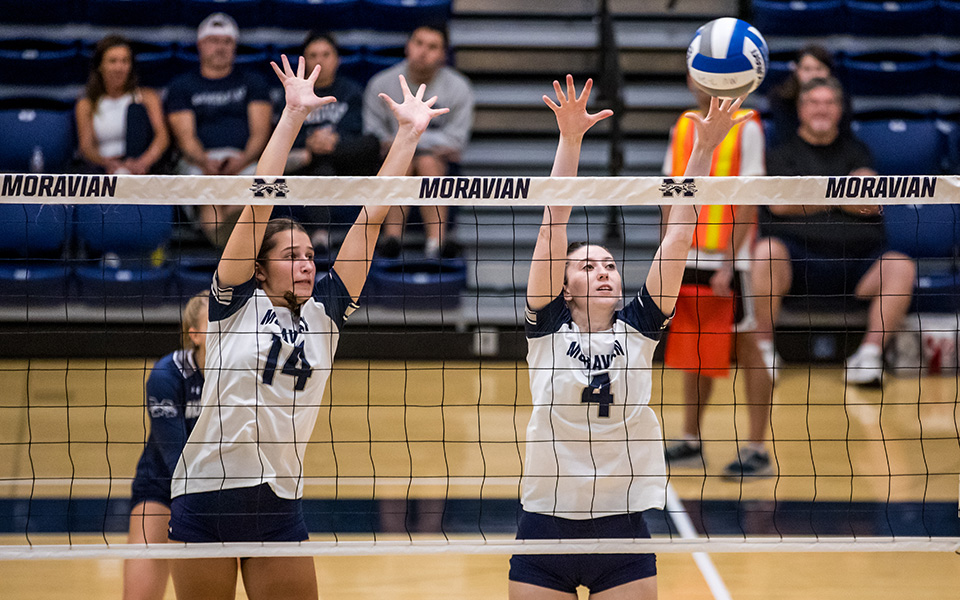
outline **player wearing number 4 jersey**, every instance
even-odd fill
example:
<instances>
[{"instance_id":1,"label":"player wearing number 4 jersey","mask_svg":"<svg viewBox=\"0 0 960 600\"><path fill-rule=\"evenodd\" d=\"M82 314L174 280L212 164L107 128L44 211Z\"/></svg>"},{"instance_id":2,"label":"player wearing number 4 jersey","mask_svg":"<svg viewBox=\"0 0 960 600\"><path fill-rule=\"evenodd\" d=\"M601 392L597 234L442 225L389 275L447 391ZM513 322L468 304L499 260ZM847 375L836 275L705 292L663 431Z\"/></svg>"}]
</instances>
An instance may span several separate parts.
<instances>
[{"instance_id":1,"label":"player wearing number 4 jersey","mask_svg":"<svg viewBox=\"0 0 960 600\"><path fill-rule=\"evenodd\" d=\"M268 221L272 206L246 206L228 241L214 278L209 306L206 377L201 398L201 413L173 475L169 538L185 542L303 541L308 537L301 506L304 455L317 415L338 342L339 331L363 287L383 219L389 206L365 208L346 236L333 269L317 283L311 239L297 222L286 219ZM242 573L248 598L317 598L316 575L311 557L258 557L238 560L231 558L174 560L174 581L178 598L234 598L238 568ZM273 65L285 88L286 107L258 165L258 175L281 175L290 149L307 114L335 98L317 98L313 92L319 66L306 78L302 57L295 75L284 56L284 71ZM423 86L414 97L401 77L402 105L381 94L398 120L398 133L379 175L405 175L419 139L431 119L447 110L431 108L437 99L423 101Z\"/></svg>"},{"instance_id":2,"label":"player wearing number 4 jersey","mask_svg":"<svg viewBox=\"0 0 960 600\"><path fill-rule=\"evenodd\" d=\"M619 311L622 294L620 274L610 252L601 246L584 244L567 245L566 227L571 211L569 207L546 207L533 257L527 291L526 329L533 410L527 432L518 539L625 538L650 537L640 512L664 506L666 477L661 428L649 403L652 384L652 355L675 304L698 216L694 206L677 206L671 211L666 231L642 290ZM576 598L576 587L583 585L600 598L656 598L656 561L652 554L629 555L516 555L511 559L510 594L511 600ZM561 135L551 176L576 176L583 135L594 124L612 114L609 110L591 116L585 111L592 83L589 79L577 99L572 76L568 75L566 95L558 82L554 82L558 102L543 98L556 115ZM732 126L752 116L733 116L742 101L712 100L708 116L689 115L699 132L685 176L708 175L713 152Z\"/></svg>"}]
</instances>

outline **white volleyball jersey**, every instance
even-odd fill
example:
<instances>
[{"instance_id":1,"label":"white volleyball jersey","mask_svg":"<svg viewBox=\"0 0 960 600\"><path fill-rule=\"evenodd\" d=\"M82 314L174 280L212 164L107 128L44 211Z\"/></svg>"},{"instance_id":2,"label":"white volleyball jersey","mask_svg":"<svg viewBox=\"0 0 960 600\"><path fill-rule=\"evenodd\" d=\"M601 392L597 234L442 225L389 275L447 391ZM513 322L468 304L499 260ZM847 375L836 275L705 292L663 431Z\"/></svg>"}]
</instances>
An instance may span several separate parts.
<instances>
[{"instance_id":1,"label":"white volleyball jersey","mask_svg":"<svg viewBox=\"0 0 960 600\"><path fill-rule=\"evenodd\" d=\"M654 411L648 406L652 387L652 355L668 321L644 288L624 309L617 312L612 329L591 333L579 331L561 294L540 311L527 311L528 362L533 409L527 432L524 471L521 484L521 500L524 510L571 519L589 519L665 506L666 470L661 429Z\"/></svg>"},{"instance_id":2,"label":"white volleyball jersey","mask_svg":"<svg viewBox=\"0 0 960 600\"><path fill-rule=\"evenodd\" d=\"M333 270L314 287L313 297L302 305L297 323L290 309L274 306L265 293L256 286L255 278L234 288L221 288L215 276L209 306L209 323L200 416L184 448L172 480L171 498L184 494L254 486L267 483L280 498L295 499L302 496L304 454L316 420L338 342L340 328L354 305L341 279Z\"/></svg>"}]
</instances>

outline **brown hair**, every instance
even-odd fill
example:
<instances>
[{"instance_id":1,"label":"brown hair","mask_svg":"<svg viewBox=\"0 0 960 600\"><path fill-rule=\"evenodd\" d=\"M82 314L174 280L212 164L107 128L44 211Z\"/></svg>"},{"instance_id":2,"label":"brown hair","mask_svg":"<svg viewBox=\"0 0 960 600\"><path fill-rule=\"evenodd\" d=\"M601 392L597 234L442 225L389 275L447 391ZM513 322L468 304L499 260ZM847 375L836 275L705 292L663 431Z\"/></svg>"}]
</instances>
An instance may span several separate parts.
<instances>
[{"instance_id":1,"label":"brown hair","mask_svg":"<svg viewBox=\"0 0 960 600\"><path fill-rule=\"evenodd\" d=\"M267 256L277 245L277 236L288 231L299 231L307 234L306 230L301 223L291 218L284 217L271 219L267 224L260 250L256 258L256 263L262 263L267 260ZM295 296L291 290L284 293L284 298L290 310L296 310L299 305Z\"/></svg>"},{"instance_id":2,"label":"brown hair","mask_svg":"<svg viewBox=\"0 0 960 600\"><path fill-rule=\"evenodd\" d=\"M566 256L569 257L569 255L583 247L590 246L596 246L606 251L612 255L612 253L606 246L585 241L576 241L568 244L566 251ZM564 267L564 285L567 284L566 270L569 263Z\"/></svg>"},{"instance_id":3,"label":"brown hair","mask_svg":"<svg viewBox=\"0 0 960 600\"><path fill-rule=\"evenodd\" d=\"M207 309L210 291L204 291L195 295L190 299L182 310L181 319L181 346L185 349L195 349L196 345L192 341L189 334L189 329L197 327Z\"/></svg>"},{"instance_id":4,"label":"brown hair","mask_svg":"<svg viewBox=\"0 0 960 600\"><path fill-rule=\"evenodd\" d=\"M832 76L835 72L835 67L833 57L830 51L821 45L811 44L802 48L798 53L796 59L797 67L804 57L809 56L826 66ZM795 102L798 100L801 92L801 86L795 69L784 82L779 87L776 94L785 100Z\"/></svg>"},{"instance_id":5,"label":"brown hair","mask_svg":"<svg viewBox=\"0 0 960 600\"><path fill-rule=\"evenodd\" d=\"M106 52L112 48L122 46L127 48L130 53L131 63L130 71L123 87L124 93L135 91L138 83L136 73L134 53L130 41L120 35L108 35L97 42L91 62L90 71L85 89L85 95L94 104L107 92L100 69Z\"/></svg>"}]
</instances>

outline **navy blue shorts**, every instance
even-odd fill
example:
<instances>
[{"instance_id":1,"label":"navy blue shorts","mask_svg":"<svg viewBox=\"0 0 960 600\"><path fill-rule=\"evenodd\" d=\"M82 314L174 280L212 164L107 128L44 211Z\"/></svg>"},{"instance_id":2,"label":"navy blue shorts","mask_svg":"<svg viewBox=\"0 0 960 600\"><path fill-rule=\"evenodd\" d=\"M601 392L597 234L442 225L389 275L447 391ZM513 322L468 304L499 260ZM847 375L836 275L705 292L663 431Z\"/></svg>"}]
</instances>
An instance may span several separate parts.
<instances>
[{"instance_id":1,"label":"navy blue shorts","mask_svg":"<svg viewBox=\"0 0 960 600\"><path fill-rule=\"evenodd\" d=\"M576 588L581 585L587 587L591 593L598 593L634 581L656 576L656 554L644 554L617 554L515 555L510 558L509 580L516 581L569 593L576 593ZM573 520L522 511L516 539L650 538L650 534L641 513L633 513L586 520Z\"/></svg>"},{"instance_id":2,"label":"navy blue shorts","mask_svg":"<svg viewBox=\"0 0 960 600\"><path fill-rule=\"evenodd\" d=\"M786 247L790 255L793 278L790 293L796 295L848 295L853 294L858 283L885 251L881 249L865 256L857 257L847 257L825 256L794 241L778 238Z\"/></svg>"},{"instance_id":3,"label":"navy blue shorts","mask_svg":"<svg viewBox=\"0 0 960 600\"><path fill-rule=\"evenodd\" d=\"M304 541L309 538L302 511L302 501L279 498L267 484L257 486L183 495L174 498L171 507L170 528L168 534L170 540L184 542L277 542Z\"/></svg>"}]
</instances>

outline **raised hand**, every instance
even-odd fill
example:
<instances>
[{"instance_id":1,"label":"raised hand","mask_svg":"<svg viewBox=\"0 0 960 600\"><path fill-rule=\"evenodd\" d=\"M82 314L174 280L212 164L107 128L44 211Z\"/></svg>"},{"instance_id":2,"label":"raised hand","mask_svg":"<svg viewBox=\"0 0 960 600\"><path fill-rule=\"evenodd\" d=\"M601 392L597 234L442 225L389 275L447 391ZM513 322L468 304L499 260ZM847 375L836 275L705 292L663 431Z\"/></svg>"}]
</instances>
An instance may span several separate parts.
<instances>
[{"instance_id":1,"label":"raised hand","mask_svg":"<svg viewBox=\"0 0 960 600\"><path fill-rule=\"evenodd\" d=\"M282 55L283 70L281 70L275 62L271 61L271 66L283 84L285 92L286 108L294 112L307 114L319 107L337 101L333 96L317 97L314 91L314 86L320 72L320 65L316 66L310 76L305 78L305 61L302 55L299 59L296 74L292 69L286 55Z\"/></svg>"},{"instance_id":2,"label":"raised hand","mask_svg":"<svg viewBox=\"0 0 960 600\"><path fill-rule=\"evenodd\" d=\"M587 80L579 97L577 97L572 74L567 74L566 79L567 94L565 95L559 82L555 80L553 84L557 97L557 103L547 96L543 95L543 100L556 115L561 137L581 137L596 123L613 115L613 111L608 109L592 115L587 112L587 106L593 84L592 78Z\"/></svg>"},{"instance_id":3,"label":"raised hand","mask_svg":"<svg viewBox=\"0 0 960 600\"><path fill-rule=\"evenodd\" d=\"M449 108L442 108L436 109L432 108L437 100L436 96L424 101L423 98L426 86L422 84L415 95L410 90L404 76L400 74L399 78L402 92L402 103L397 103L385 93L380 93L379 97L388 105L395 117L401 130L408 129L419 135L426 130L431 120L435 117L449 112Z\"/></svg>"},{"instance_id":4,"label":"raised hand","mask_svg":"<svg viewBox=\"0 0 960 600\"><path fill-rule=\"evenodd\" d=\"M744 122L754 116L753 110L735 119L735 115L747 95L734 99L720 99L716 97L711 98L709 111L705 118L694 112L687 113L683 115L694 122L697 133L697 141L706 148L714 149L721 143L733 126Z\"/></svg>"}]
</instances>

